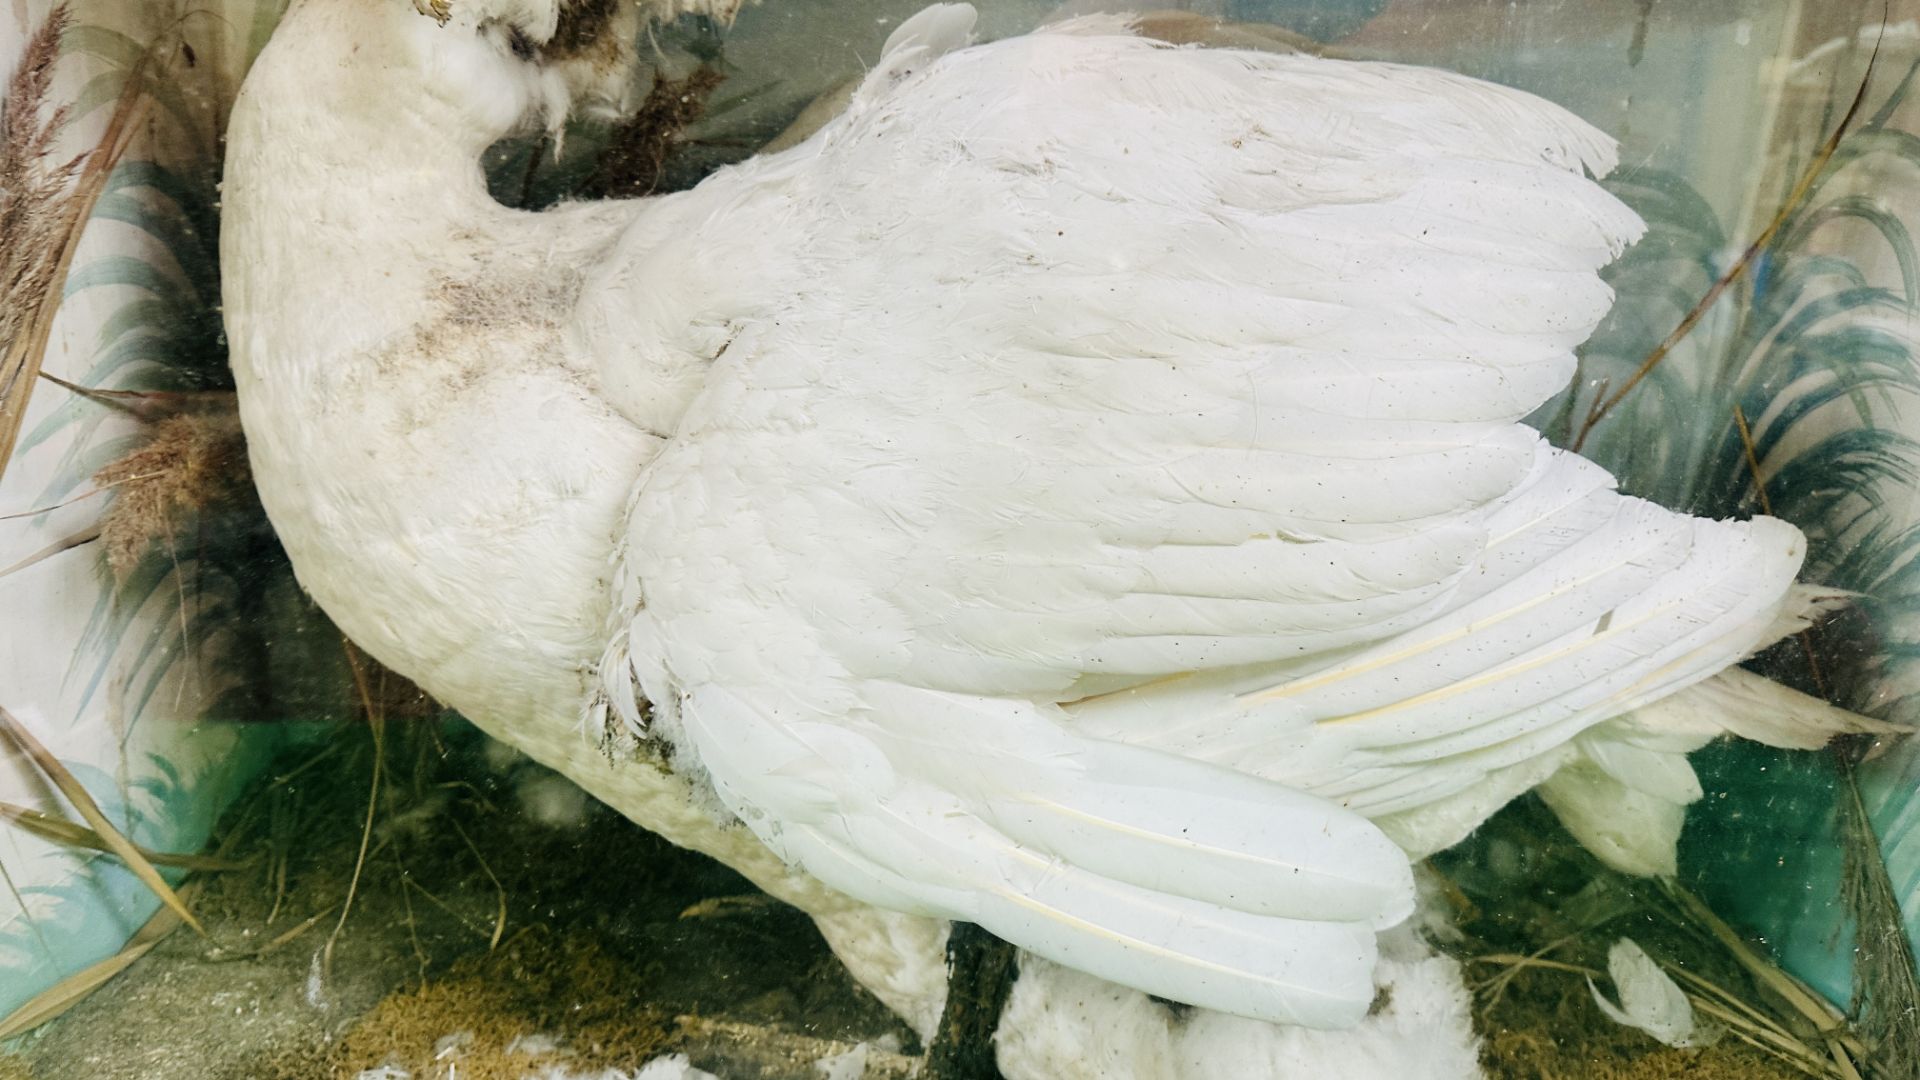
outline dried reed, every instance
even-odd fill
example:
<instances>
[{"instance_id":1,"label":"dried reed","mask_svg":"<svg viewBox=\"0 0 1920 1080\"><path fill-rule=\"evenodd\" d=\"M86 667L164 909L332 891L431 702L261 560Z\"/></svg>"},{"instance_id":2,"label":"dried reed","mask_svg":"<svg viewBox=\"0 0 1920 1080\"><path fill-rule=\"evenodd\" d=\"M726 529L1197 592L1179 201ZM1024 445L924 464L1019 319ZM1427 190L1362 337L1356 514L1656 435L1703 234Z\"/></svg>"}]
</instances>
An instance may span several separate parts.
<instances>
[{"instance_id":1,"label":"dried reed","mask_svg":"<svg viewBox=\"0 0 1920 1080\"><path fill-rule=\"evenodd\" d=\"M100 140L87 152L64 162L52 158L54 142L71 113L66 106L49 107L48 99L62 36L72 19L67 4L56 5L29 40L0 109L0 237L8 238L0 253L0 467L2 476L18 439L28 402L39 378L53 322L80 237L107 180L138 131L149 100L144 91L147 63L143 57L128 73Z\"/></svg>"},{"instance_id":2,"label":"dried reed","mask_svg":"<svg viewBox=\"0 0 1920 1080\"><path fill-rule=\"evenodd\" d=\"M8 365L0 371L0 464L10 455L19 425L18 418L35 373L15 365L15 344L28 338L27 328L50 293L59 251L63 249L69 184L78 172L85 155L64 161L53 160L54 142L71 114L67 105L49 107L50 90L63 36L72 21L68 5L57 4L28 40L0 106L0 235L8 241L0 247L0 342L6 342Z\"/></svg>"},{"instance_id":3,"label":"dried reed","mask_svg":"<svg viewBox=\"0 0 1920 1080\"><path fill-rule=\"evenodd\" d=\"M1842 896L1855 924L1852 1008L1859 1034L1867 1046L1867 1061L1874 1077L1895 1080L1920 1076L1920 975L1916 974L1914 950L1906 931L1900 902L1889 876L1879 840L1862 799L1854 765L1842 751L1834 753L1841 780L1839 823L1844 856Z\"/></svg>"},{"instance_id":4,"label":"dried reed","mask_svg":"<svg viewBox=\"0 0 1920 1080\"><path fill-rule=\"evenodd\" d=\"M181 920L204 936L205 931L180 898L141 851L109 820L84 786L11 712L0 706L0 733L31 761L74 807L92 830Z\"/></svg>"}]
</instances>

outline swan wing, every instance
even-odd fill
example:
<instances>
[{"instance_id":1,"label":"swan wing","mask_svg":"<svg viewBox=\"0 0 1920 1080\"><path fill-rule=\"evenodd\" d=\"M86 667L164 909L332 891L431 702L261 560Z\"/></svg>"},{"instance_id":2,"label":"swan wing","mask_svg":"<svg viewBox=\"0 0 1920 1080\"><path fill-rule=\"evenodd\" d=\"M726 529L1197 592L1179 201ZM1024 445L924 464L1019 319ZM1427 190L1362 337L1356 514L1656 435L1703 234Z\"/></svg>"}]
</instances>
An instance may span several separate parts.
<instances>
[{"instance_id":1,"label":"swan wing","mask_svg":"<svg viewBox=\"0 0 1920 1080\"><path fill-rule=\"evenodd\" d=\"M1667 560L1661 512L1626 514L1605 473L1552 450L1518 420L1566 384L1581 343L1612 300L1596 271L1639 232L1639 221L1588 178L1613 164L1610 141L1559 108L1509 89L1427 69L1154 45L1103 19L969 49L970 9L945 5L904 24L843 115L802 145L716 176L674 205L710 269L724 251L737 273L697 298L712 357L684 415L638 485L623 558L626 620L605 676L616 708L650 701L654 727L764 841L829 884L881 906L975 921L1040 955L1167 997L1250 1016L1325 1026L1355 1022L1373 1000L1374 932L1411 910L1407 857L1338 790L1343 779L1386 801L1472 724L1438 706L1371 723L1365 710L1429 692L1395 690L1391 650L1457 631L1515 658L1534 646L1472 630L1487 604L1554 608L1615 552L1577 539L1612 522L1634 551ZM1527 693L1546 698L1666 646L1652 637L1541 663ZM1444 682L1471 668L1444 640L1422 672ZM1280 689L1317 673L1335 675L1305 709ZM1298 745L1322 767L1274 767L1274 747ZM1184 703L1244 700L1262 706L1181 714ZM1256 769L1207 748L1241 738ZM1246 734L1248 720L1285 709L1263 739ZM1301 725L1345 731L1339 744L1300 737ZM1343 767L1335 748L1376 757Z\"/></svg>"}]
</instances>

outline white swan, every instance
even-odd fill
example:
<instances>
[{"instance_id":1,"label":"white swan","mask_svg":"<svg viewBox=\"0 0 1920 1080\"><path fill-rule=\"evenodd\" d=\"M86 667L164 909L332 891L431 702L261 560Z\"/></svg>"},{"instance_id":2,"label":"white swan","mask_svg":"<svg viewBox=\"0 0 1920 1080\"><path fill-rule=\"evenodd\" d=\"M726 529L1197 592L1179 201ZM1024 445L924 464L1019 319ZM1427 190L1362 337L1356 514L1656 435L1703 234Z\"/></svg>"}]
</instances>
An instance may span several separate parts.
<instances>
[{"instance_id":1,"label":"white swan","mask_svg":"<svg viewBox=\"0 0 1920 1080\"><path fill-rule=\"evenodd\" d=\"M861 979L925 1031L939 1007L939 922L973 920L1037 955L1130 988L1254 1019L1332 1028L1359 1023L1375 998L1376 935L1412 909L1410 866L1534 785L1602 857L1636 872L1670 871L1682 807L1700 792L1683 754L1723 730L1814 746L1852 718L1727 667L1805 621L1819 601L1793 585L1803 538L1781 521L1697 521L1615 493L1610 477L1516 422L1569 379L1573 353L1611 302L1595 271L1640 232L1639 220L1586 177L1612 166L1611 141L1555 106L1502 87L1420 68L1156 46L1101 18L970 49L971 8L936 6L902 26L843 114L798 147L722 171L685 194L524 214L489 199L476 162L488 145L567 91L537 50L556 27L552 0L444 0L424 19L404 0L297 0L244 86L230 127L223 247L228 332L260 495L306 587L356 642L480 724L667 838L717 856L812 914Z\"/></svg>"}]
</instances>

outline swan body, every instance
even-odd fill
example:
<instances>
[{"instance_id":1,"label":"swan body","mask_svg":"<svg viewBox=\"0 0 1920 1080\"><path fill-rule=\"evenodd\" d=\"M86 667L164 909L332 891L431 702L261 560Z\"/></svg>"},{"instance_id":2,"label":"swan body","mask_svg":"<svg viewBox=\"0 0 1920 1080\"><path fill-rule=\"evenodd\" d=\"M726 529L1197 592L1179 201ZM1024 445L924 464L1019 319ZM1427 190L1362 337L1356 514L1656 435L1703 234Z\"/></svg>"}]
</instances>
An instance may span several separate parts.
<instances>
[{"instance_id":1,"label":"swan body","mask_svg":"<svg viewBox=\"0 0 1920 1080\"><path fill-rule=\"evenodd\" d=\"M1818 612L1819 594L1794 586L1803 538L1784 522L1703 522L1619 494L1601 469L1549 446L1518 420L1560 389L1611 298L1596 272L1641 230L1637 218L1590 180L1613 165L1611 141L1560 109L1522 93L1435 70L1152 44L1101 18L970 48L971 8L936 6L901 27L842 115L805 141L663 198L516 212L489 199L476 162L486 146L568 90L503 37L552 35L554 8L531 0L450 0L441 26L401 0L297 0L244 87L231 124L223 249L229 336L260 495L306 587L352 639L473 720L674 841L714 855L810 913L867 984L925 1031L939 1007L939 919L974 920L1040 957L1022 985L1086 976L1258 1021L1336 1028L1362 1023L1375 996L1376 936L1412 911L1411 860L1455 842L1506 801L1537 784L1582 840L1628 870L1670 873L1682 807L1700 794L1683 754L1723 730L1810 746L1854 720L1727 668Z\"/></svg>"}]
</instances>

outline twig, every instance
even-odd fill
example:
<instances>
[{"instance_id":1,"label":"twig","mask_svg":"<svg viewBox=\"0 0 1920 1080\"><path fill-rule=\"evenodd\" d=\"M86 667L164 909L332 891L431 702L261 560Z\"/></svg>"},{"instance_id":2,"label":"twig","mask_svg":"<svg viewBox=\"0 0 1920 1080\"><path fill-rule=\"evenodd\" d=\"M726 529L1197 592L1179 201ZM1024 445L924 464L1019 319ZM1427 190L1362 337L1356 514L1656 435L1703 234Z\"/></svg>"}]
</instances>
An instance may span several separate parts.
<instances>
[{"instance_id":1,"label":"twig","mask_svg":"<svg viewBox=\"0 0 1920 1080\"><path fill-rule=\"evenodd\" d=\"M1689 993L1687 997L1691 1007L1724 1025L1730 1033L1750 1045L1811 1075L1828 1077L1834 1080L1846 1080L1846 1074L1835 1069L1812 1047L1774 1028L1758 1026L1719 1004Z\"/></svg>"},{"instance_id":2,"label":"twig","mask_svg":"<svg viewBox=\"0 0 1920 1080\"><path fill-rule=\"evenodd\" d=\"M318 924L333 909L330 905L274 938L261 947L255 955L264 956L286 945Z\"/></svg>"},{"instance_id":3,"label":"twig","mask_svg":"<svg viewBox=\"0 0 1920 1080\"><path fill-rule=\"evenodd\" d=\"M38 550L0 571L1 579L61 553L97 540L103 535L103 525L96 523L59 539Z\"/></svg>"},{"instance_id":4,"label":"twig","mask_svg":"<svg viewBox=\"0 0 1920 1080\"><path fill-rule=\"evenodd\" d=\"M232 390L185 391L131 390L109 389L83 386L42 370L37 374L40 378L93 403L126 412L141 420L152 420L198 407L216 407L223 403L231 405L236 396Z\"/></svg>"},{"instance_id":5,"label":"twig","mask_svg":"<svg viewBox=\"0 0 1920 1080\"><path fill-rule=\"evenodd\" d=\"M273 901L263 923L267 928L274 924L286 898L288 873L290 861L289 845L285 840L285 789L276 787L271 789L274 795L269 824L269 877L274 889Z\"/></svg>"},{"instance_id":6,"label":"twig","mask_svg":"<svg viewBox=\"0 0 1920 1080\"><path fill-rule=\"evenodd\" d=\"M1742 278L1751 265L1805 201L1861 109L1867 93L1882 41L1877 39L1849 108L1818 150L1767 226L1685 315L1679 324L1650 352L1633 374L1613 393L1600 399L1588 412L1569 447L1578 453L1594 428L1642 382L1697 325L1726 289Z\"/></svg>"},{"instance_id":7,"label":"twig","mask_svg":"<svg viewBox=\"0 0 1920 1080\"><path fill-rule=\"evenodd\" d=\"M1661 883L1665 892L1693 922L1703 927L1759 982L1815 1027L1824 1037L1844 1039L1850 1052L1864 1052L1864 1047L1846 1030L1844 1017L1839 1010L1795 978L1758 955L1747 942L1697 897L1670 879L1663 879Z\"/></svg>"},{"instance_id":8,"label":"twig","mask_svg":"<svg viewBox=\"0 0 1920 1080\"><path fill-rule=\"evenodd\" d=\"M1663 969L1719 999L1725 1006L1719 1007L1693 993L1687 995L1695 1007L1713 1015L1740 1035L1744 1024L1767 1033L1767 1037L1783 1046L1791 1045L1794 1062L1808 1071L1820 1071L1828 1068L1820 1059L1819 1051L1808 1045L1752 1004L1742 1000L1731 991L1680 966L1662 964ZM1831 1040L1823 1038L1822 1042L1833 1059L1832 1069L1840 1080L1861 1080L1857 1070L1843 1048ZM1742 1023L1724 1013L1724 1007L1736 1010L1746 1018ZM1779 1052L1772 1047L1763 1046L1751 1039L1745 1040L1769 1052Z\"/></svg>"},{"instance_id":9,"label":"twig","mask_svg":"<svg viewBox=\"0 0 1920 1080\"><path fill-rule=\"evenodd\" d=\"M1742 406L1736 401L1731 409L1756 494L1756 500L1762 513L1772 517L1770 498L1761 474L1761 468L1751 430ZM1829 697L1812 636L1812 627L1807 627L1797 634L1814 686L1822 698Z\"/></svg>"},{"instance_id":10,"label":"twig","mask_svg":"<svg viewBox=\"0 0 1920 1080\"><path fill-rule=\"evenodd\" d=\"M374 760L363 832L354 869L339 919L322 949L321 966L323 977L330 976L333 949L349 917L368 854L380 791L384 753L384 713L376 708L368 687L365 671L352 644L343 637L342 642L362 704L367 716L374 746Z\"/></svg>"},{"instance_id":11,"label":"twig","mask_svg":"<svg viewBox=\"0 0 1920 1080\"><path fill-rule=\"evenodd\" d=\"M1605 972L1583 965L1543 959L1536 954L1528 955L1505 953L1495 953L1471 957L1469 963L1499 964L1517 968L1536 968L1581 975L1592 978L1603 977Z\"/></svg>"},{"instance_id":12,"label":"twig","mask_svg":"<svg viewBox=\"0 0 1920 1080\"><path fill-rule=\"evenodd\" d=\"M285 946L316 926L340 905L334 904L324 908L255 949L233 953L220 952L205 958L211 962L228 962L244 960L257 960Z\"/></svg>"},{"instance_id":13,"label":"twig","mask_svg":"<svg viewBox=\"0 0 1920 1080\"><path fill-rule=\"evenodd\" d=\"M496 890L497 912L495 926L489 942L489 952L497 947L506 927L508 912L507 892L504 887L466 831L453 816L449 815L446 820L460 836Z\"/></svg>"},{"instance_id":14,"label":"twig","mask_svg":"<svg viewBox=\"0 0 1920 1080\"><path fill-rule=\"evenodd\" d=\"M33 932L43 953L48 956L54 955L52 947L45 936L38 920L32 916L25 898L3 861L0 861L0 883L4 883L21 915Z\"/></svg>"},{"instance_id":15,"label":"twig","mask_svg":"<svg viewBox=\"0 0 1920 1080\"><path fill-rule=\"evenodd\" d=\"M1736 1002L1746 1016L1697 993L1686 992L1690 1006L1722 1023L1737 1037L1765 1053L1788 1062L1803 1071L1835 1080L1859 1080L1857 1074L1827 1064L1818 1051L1779 1027L1750 1006ZM1582 965L1541 959L1537 956L1501 953L1474 957L1471 962L1503 964L1513 971L1529 968L1553 971L1582 976L1589 980L1600 978L1607 973ZM1662 964L1663 970L1684 976L1694 982L1706 982L1683 969ZM1714 990L1731 998L1728 992L1716 986Z\"/></svg>"},{"instance_id":16,"label":"twig","mask_svg":"<svg viewBox=\"0 0 1920 1080\"><path fill-rule=\"evenodd\" d=\"M23 1004L12 1013L0 1019L0 1042L4 1042L58 1017L143 957L183 921L172 907L163 906L138 929L117 954L67 977ZM230 860L243 834L244 810L241 820L211 853L216 860ZM194 900L202 886L202 880L194 879L182 885L178 893L182 900Z\"/></svg>"},{"instance_id":17,"label":"twig","mask_svg":"<svg viewBox=\"0 0 1920 1080\"><path fill-rule=\"evenodd\" d=\"M477 925L457 910L408 876L402 879L405 886L418 892L425 898L453 918L465 928L483 940L493 940L488 931Z\"/></svg>"},{"instance_id":18,"label":"twig","mask_svg":"<svg viewBox=\"0 0 1920 1080\"><path fill-rule=\"evenodd\" d=\"M1770 500L1761 472L1761 468L1751 430L1742 406L1737 402L1732 405L1732 413L1756 494L1756 499L1763 515L1772 516Z\"/></svg>"},{"instance_id":19,"label":"twig","mask_svg":"<svg viewBox=\"0 0 1920 1080\"><path fill-rule=\"evenodd\" d=\"M1540 960L1540 966L1553 966L1553 962L1541 961L1546 955L1578 939L1592 928L1586 928L1564 936L1549 943L1523 958L1528 964L1512 964L1504 971L1490 979L1481 989L1488 991L1490 995L1482 1010L1490 1010L1498 1004L1520 969Z\"/></svg>"},{"instance_id":20,"label":"twig","mask_svg":"<svg viewBox=\"0 0 1920 1080\"><path fill-rule=\"evenodd\" d=\"M51 842L66 846L117 854L110 842L95 831L40 811L7 802L0 802L0 819ZM156 852L137 844L133 847L144 858L155 865L202 871L230 871L243 868L249 864L199 855Z\"/></svg>"},{"instance_id":21,"label":"twig","mask_svg":"<svg viewBox=\"0 0 1920 1080\"><path fill-rule=\"evenodd\" d=\"M35 517L53 512L103 494L120 484L148 479L157 474L144 474L138 476L128 477L110 484L101 485L56 503L30 509L0 515L0 521L13 520Z\"/></svg>"},{"instance_id":22,"label":"twig","mask_svg":"<svg viewBox=\"0 0 1920 1080\"><path fill-rule=\"evenodd\" d=\"M282 789L292 781L323 762L339 751L340 743L336 741L328 744L299 765L285 773L274 777L269 786L274 789Z\"/></svg>"},{"instance_id":23,"label":"twig","mask_svg":"<svg viewBox=\"0 0 1920 1080\"><path fill-rule=\"evenodd\" d=\"M402 887L400 891L411 948L415 957L420 981L423 985L427 979L428 958L419 937L417 920L409 891L406 887L409 875L400 857L397 844L390 850Z\"/></svg>"}]
</instances>

